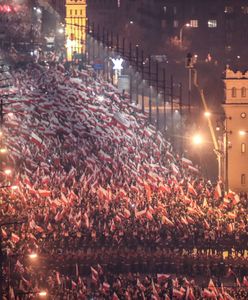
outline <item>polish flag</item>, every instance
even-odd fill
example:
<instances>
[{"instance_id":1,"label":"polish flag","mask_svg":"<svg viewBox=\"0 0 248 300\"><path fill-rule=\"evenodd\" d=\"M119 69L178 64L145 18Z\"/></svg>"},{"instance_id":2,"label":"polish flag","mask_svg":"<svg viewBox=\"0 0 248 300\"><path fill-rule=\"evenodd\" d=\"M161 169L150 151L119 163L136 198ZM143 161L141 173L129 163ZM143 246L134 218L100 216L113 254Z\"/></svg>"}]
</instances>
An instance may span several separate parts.
<instances>
[{"instance_id":1,"label":"polish flag","mask_svg":"<svg viewBox=\"0 0 248 300\"><path fill-rule=\"evenodd\" d=\"M18 243L20 241L20 237L17 235L13 233L11 235L11 239L13 243Z\"/></svg>"},{"instance_id":2,"label":"polish flag","mask_svg":"<svg viewBox=\"0 0 248 300\"><path fill-rule=\"evenodd\" d=\"M125 218L129 218L131 215L130 211L128 209L124 208L124 214Z\"/></svg>"},{"instance_id":3,"label":"polish flag","mask_svg":"<svg viewBox=\"0 0 248 300\"><path fill-rule=\"evenodd\" d=\"M214 293L215 295L219 295L218 294L217 290L212 279L209 280L208 289Z\"/></svg>"},{"instance_id":4,"label":"polish flag","mask_svg":"<svg viewBox=\"0 0 248 300\"><path fill-rule=\"evenodd\" d=\"M77 287L77 285L75 281L71 280L72 289L76 289Z\"/></svg>"},{"instance_id":5,"label":"polish flag","mask_svg":"<svg viewBox=\"0 0 248 300\"><path fill-rule=\"evenodd\" d=\"M189 224L185 217L182 216L181 219L181 223L185 225L188 225Z\"/></svg>"},{"instance_id":6,"label":"polish flag","mask_svg":"<svg viewBox=\"0 0 248 300\"><path fill-rule=\"evenodd\" d=\"M214 197L217 201L222 195L222 194L220 182L218 182L215 189L214 193Z\"/></svg>"},{"instance_id":7,"label":"polish flag","mask_svg":"<svg viewBox=\"0 0 248 300\"><path fill-rule=\"evenodd\" d=\"M178 299L182 299L184 295L183 291L179 290L175 288L173 288L173 297L176 297Z\"/></svg>"},{"instance_id":8,"label":"polish flag","mask_svg":"<svg viewBox=\"0 0 248 300\"><path fill-rule=\"evenodd\" d=\"M91 276L93 281L96 282L98 281L98 277L99 275L97 271L97 269L96 271L93 267L89 268L91 269Z\"/></svg>"},{"instance_id":9,"label":"polish flag","mask_svg":"<svg viewBox=\"0 0 248 300\"><path fill-rule=\"evenodd\" d=\"M7 233L2 227L1 229L2 234L2 238L5 238L3 239L7 238Z\"/></svg>"},{"instance_id":10,"label":"polish flag","mask_svg":"<svg viewBox=\"0 0 248 300\"><path fill-rule=\"evenodd\" d=\"M41 197L46 197L51 196L51 191L47 190L45 190L39 189L38 192Z\"/></svg>"},{"instance_id":11,"label":"polish flag","mask_svg":"<svg viewBox=\"0 0 248 300\"><path fill-rule=\"evenodd\" d=\"M234 206L235 205L238 204L240 202L240 198L239 195L235 194L235 195L232 202Z\"/></svg>"},{"instance_id":12,"label":"polish flag","mask_svg":"<svg viewBox=\"0 0 248 300\"><path fill-rule=\"evenodd\" d=\"M236 285L237 287L241 287L241 284L238 278L236 276Z\"/></svg>"},{"instance_id":13,"label":"polish flag","mask_svg":"<svg viewBox=\"0 0 248 300\"><path fill-rule=\"evenodd\" d=\"M235 219L237 217L236 213L232 212L229 212L227 215L227 217L231 219Z\"/></svg>"},{"instance_id":14,"label":"polish flag","mask_svg":"<svg viewBox=\"0 0 248 300\"><path fill-rule=\"evenodd\" d=\"M193 289L192 288L188 286L187 289L186 294L186 298L184 299L189 300L195 300L195 295L194 297Z\"/></svg>"},{"instance_id":15,"label":"polish flag","mask_svg":"<svg viewBox=\"0 0 248 300\"><path fill-rule=\"evenodd\" d=\"M243 278L243 285L247 287L248 287L248 281L245 275Z\"/></svg>"},{"instance_id":16,"label":"polish flag","mask_svg":"<svg viewBox=\"0 0 248 300\"><path fill-rule=\"evenodd\" d=\"M139 189L137 187L132 185L130 188L131 191L137 193L139 192Z\"/></svg>"},{"instance_id":17,"label":"polish flag","mask_svg":"<svg viewBox=\"0 0 248 300\"><path fill-rule=\"evenodd\" d=\"M43 233L44 232L43 228L37 225L36 225L35 229L40 233Z\"/></svg>"},{"instance_id":18,"label":"polish flag","mask_svg":"<svg viewBox=\"0 0 248 300\"><path fill-rule=\"evenodd\" d=\"M193 186L189 181L188 183L188 192L193 195L196 196L197 196L197 193Z\"/></svg>"},{"instance_id":19,"label":"polish flag","mask_svg":"<svg viewBox=\"0 0 248 300\"><path fill-rule=\"evenodd\" d=\"M113 300L119 300L119 298L115 292L114 293L112 299Z\"/></svg>"},{"instance_id":20,"label":"polish flag","mask_svg":"<svg viewBox=\"0 0 248 300\"><path fill-rule=\"evenodd\" d=\"M60 273L58 272L56 272L56 280L58 285L61 285Z\"/></svg>"},{"instance_id":21,"label":"polish flag","mask_svg":"<svg viewBox=\"0 0 248 300\"><path fill-rule=\"evenodd\" d=\"M50 177L48 176L44 176L41 180L42 184L48 184L50 181Z\"/></svg>"},{"instance_id":22,"label":"polish flag","mask_svg":"<svg viewBox=\"0 0 248 300\"><path fill-rule=\"evenodd\" d=\"M35 144L40 148L44 147L42 140L42 139L33 132L32 132L30 137L30 141L34 143Z\"/></svg>"},{"instance_id":23,"label":"polish flag","mask_svg":"<svg viewBox=\"0 0 248 300\"><path fill-rule=\"evenodd\" d=\"M147 211L146 214L147 219L152 220L153 220L153 217L150 211Z\"/></svg>"},{"instance_id":24,"label":"polish flag","mask_svg":"<svg viewBox=\"0 0 248 300\"><path fill-rule=\"evenodd\" d=\"M87 212L84 213L85 224L88 229L90 227L90 223L89 218Z\"/></svg>"},{"instance_id":25,"label":"polish flag","mask_svg":"<svg viewBox=\"0 0 248 300\"><path fill-rule=\"evenodd\" d=\"M211 291L205 288L204 289L202 293L202 297L204 297L212 299L216 299L216 297L215 293L214 293Z\"/></svg>"},{"instance_id":26,"label":"polish flag","mask_svg":"<svg viewBox=\"0 0 248 300\"><path fill-rule=\"evenodd\" d=\"M189 164L188 169L193 172L197 173L200 171L198 169L190 165Z\"/></svg>"},{"instance_id":27,"label":"polish flag","mask_svg":"<svg viewBox=\"0 0 248 300\"><path fill-rule=\"evenodd\" d=\"M135 211L135 216L136 218L143 217L146 213L146 209L139 211Z\"/></svg>"},{"instance_id":28,"label":"polish flag","mask_svg":"<svg viewBox=\"0 0 248 300\"><path fill-rule=\"evenodd\" d=\"M174 226L174 223L169 219L165 216L162 216L162 223L166 225L173 226Z\"/></svg>"},{"instance_id":29,"label":"polish flag","mask_svg":"<svg viewBox=\"0 0 248 300\"><path fill-rule=\"evenodd\" d=\"M110 286L107 282L103 282L102 288L104 292L108 292L110 290Z\"/></svg>"},{"instance_id":30,"label":"polish flag","mask_svg":"<svg viewBox=\"0 0 248 300\"><path fill-rule=\"evenodd\" d=\"M183 166L186 166L187 167L191 165L192 166L193 165L191 160L190 160L186 158L182 158L182 162Z\"/></svg>"},{"instance_id":31,"label":"polish flag","mask_svg":"<svg viewBox=\"0 0 248 300\"><path fill-rule=\"evenodd\" d=\"M178 175L179 173L179 169L174 163L170 163L172 164L170 165L173 173L174 175Z\"/></svg>"},{"instance_id":32,"label":"polish flag","mask_svg":"<svg viewBox=\"0 0 248 300\"><path fill-rule=\"evenodd\" d=\"M157 280L159 284L161 281L167 280L170 276L171 275L166 274L157 274Z\"/></svg>"}]
</instances>

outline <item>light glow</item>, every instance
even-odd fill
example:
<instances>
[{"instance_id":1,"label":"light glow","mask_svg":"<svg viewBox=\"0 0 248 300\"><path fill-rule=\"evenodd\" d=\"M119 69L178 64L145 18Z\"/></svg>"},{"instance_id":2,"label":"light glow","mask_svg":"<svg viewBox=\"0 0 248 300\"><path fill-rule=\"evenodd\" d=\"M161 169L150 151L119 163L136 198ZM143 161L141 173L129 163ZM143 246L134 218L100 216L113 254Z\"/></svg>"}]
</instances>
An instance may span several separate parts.
<instances>
[{"instance_id":1,"label":"light glow","mask_svg":"<svg viewBox=\"0 0 248 300\"><path fill-rule=\"evenodd\" d=\"M199 145L203 143L203 137L199 134L195 134L192 139L194 145Z\"/></svg>"},{"instance_id":2,"label":"light glow","mask_svg":"<svg viewBox=\"0 0 248 300\"><path fill-rule=\"evenodd\" d=\"M241 136L243 136L247 134L247 131L241 130L239 132L240 137Z\"/></svg>"},{"instance_id":3,"label":"light glow","mask_svg":"<svg viewBox=\"0 0 248 300\"><path fill-rule=\"evenodd\" d=\"M5 169L4 172L6 175L10 175L12 173L11 169Z\"/></svg>"},{"instance_id":4,"label":"light glow","mask_svg":"<svg viewBox=\"0 0 248 300\"><path fill-rule=\"evenodd\" d=\"M45 291L41 291L37 294L42 297L43 297L47 296L47 292Z\"/></svg>"},{"instance_id":5,"label":"light glow","mask_svg":"<svg viewBox=\"0 0 248 300\"><path fill-rule=\"evenodd\" d=\"M29 253L29 258L32 259L32 260L37 258L38 257L37 253L31 253L30 255Z\"/></svg>"}]
</instances>

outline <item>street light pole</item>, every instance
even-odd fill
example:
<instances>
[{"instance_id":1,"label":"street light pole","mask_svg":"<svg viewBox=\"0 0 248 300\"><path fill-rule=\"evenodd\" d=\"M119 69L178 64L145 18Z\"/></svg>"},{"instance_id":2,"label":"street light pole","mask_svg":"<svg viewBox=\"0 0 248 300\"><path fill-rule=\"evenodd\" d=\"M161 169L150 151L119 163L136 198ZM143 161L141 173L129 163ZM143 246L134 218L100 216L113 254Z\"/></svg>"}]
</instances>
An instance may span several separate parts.
<instances>
[{"instance_id":1,"label":"street light pole","mask_svg":"<svg viewBox=\"0 0 248 300\"><path fill-rule=\"evenodd\" d=\"M179 34L179 39L181 49L183 46L183 29L186 27L190 27L190 25L191 24L188 23L184 24L181 28Z\"/></svg>"}]
</instances>

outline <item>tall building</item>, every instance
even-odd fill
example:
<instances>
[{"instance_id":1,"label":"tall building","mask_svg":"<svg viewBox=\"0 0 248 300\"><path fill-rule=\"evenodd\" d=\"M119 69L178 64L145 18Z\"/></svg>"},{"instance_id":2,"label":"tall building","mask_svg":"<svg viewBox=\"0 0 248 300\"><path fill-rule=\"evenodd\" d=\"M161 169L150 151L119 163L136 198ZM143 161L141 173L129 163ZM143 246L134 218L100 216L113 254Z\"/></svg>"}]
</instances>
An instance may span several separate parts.
<instances>
[{"instance_id":1,"label":"tall building","mask_svg":"<svg viewBox=\"0 0 248 300\"><path fill-rule=\"evenodd\" d=\"M80 53L85 53L86 39L86 24L87 20L86 13L86 0L66 0L66 19L65 17L66 25L66 37L67 59L71 61L75 53L82 54Z\"/></svg>"},{"instance_id":2,"label":"tall building","mask_svg":"<svg viewBox=\"0 0 248 300\"><path fill-rule=\"evenodd\" d=\"M224 134L223 149L224 157L222 169L226 185L232 190L237 192L244 191L248 191L248 72L243 73L239 71L235 72L227 68L224 79L226 96L223 106L225 113L225 123Z\"/></svg>"}]
</instances>

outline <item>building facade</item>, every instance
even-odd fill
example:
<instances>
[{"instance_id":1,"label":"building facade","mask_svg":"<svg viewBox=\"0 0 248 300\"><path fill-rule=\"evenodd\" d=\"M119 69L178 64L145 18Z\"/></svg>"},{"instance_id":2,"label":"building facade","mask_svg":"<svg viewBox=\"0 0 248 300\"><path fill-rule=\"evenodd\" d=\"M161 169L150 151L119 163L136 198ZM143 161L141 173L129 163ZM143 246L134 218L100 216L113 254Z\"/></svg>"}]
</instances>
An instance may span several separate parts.
<instances>
[{"instance_id":1,"label":"building facade","mask_svg":"<svg viewBox=\"0 0 248 300\"><path fill-rule=\"evenodd\" d=\"M225 74L224 80L226 97L223 106L225 113L225 122L223 148L224 158L222 167L226 186L230 189L237 192L244 191L248 192L248 71L244 73L239 71L235 72L227 68Z\"/></svg>"},{"instance_id":2,"label":"building facade","mask_svg":"<svg viewBox=\"0 0 248 300\"><path fill-rule=\"evenodd\" d=\"M67 58L70 62L75 54L80 54L85 53L86 41L86 24L87 20L86 11L86 0L66 0L66 4L65 33L67 54Z\"/></svg>"}]
</instances>

